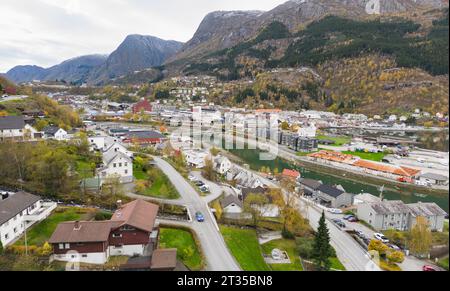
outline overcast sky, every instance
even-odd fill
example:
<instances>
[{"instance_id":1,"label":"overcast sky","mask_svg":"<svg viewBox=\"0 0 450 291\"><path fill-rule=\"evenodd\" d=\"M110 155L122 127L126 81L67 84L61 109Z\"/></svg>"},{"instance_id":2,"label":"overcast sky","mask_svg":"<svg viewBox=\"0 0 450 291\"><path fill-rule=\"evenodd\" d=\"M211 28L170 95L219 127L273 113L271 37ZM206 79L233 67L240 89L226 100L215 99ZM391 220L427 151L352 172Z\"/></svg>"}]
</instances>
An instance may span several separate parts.
<instances>
[{"instance_id":1,"label":"overcast sky","mask_svg":"<svg viewBox=\"0 0 450 291\"><path fill-rule=\"evenodd\" d=\"M0 72L5 72L17 65L26 65L30 64L48 67L70 58L87 54L110 54L128 34L143 34L156 36L165 39L171 39L186 42L192 37L204 16L211 11L220 10L269 10L288 0L0 0L0 7Z\"/></svg>"}]
</instances>

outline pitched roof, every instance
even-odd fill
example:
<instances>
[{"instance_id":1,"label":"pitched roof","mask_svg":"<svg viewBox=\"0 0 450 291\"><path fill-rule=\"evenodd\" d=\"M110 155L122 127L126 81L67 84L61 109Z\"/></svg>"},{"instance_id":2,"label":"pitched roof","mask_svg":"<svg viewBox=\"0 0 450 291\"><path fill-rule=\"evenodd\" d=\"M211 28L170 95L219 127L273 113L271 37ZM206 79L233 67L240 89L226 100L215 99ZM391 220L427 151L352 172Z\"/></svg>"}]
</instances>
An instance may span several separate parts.
<instances>
[{"instance_id":1,"label":"pitched roof","mask_svg":"<svg viewBox=\"0 0 450 291\"><path fill-rule=\"evenodd\" d=\"M25 126L24 118L21 116L6 116L4 117L0 117L0 130L23 129Z\"/></svg>"},{"instance_id":2,"label":"pitched roof","mask_svg":"<svg viewBox=\"0 0 450 291\"><path fill-rule=\"evenodd\" d=\"M376 203L371 203L370 205L373 210L378 214L383 215L387 215L395 213L409 213L410 211L406 204L404 202L400 201L384 201Z\"/></svg>"},{"instance_id":3,"label":"pitched roof","mask_svg":"<svg viewBox=\"0 0 450 291\"><path fill-rule=\"evenodd\" d=\"M410 210L412 216L416 217L423 216L421 217L438 216L446 216L447 214L446 212L435 203L417 203L415 204L408 204L407 206Z\"/></svg>"},{"instance_id":4,"label":"pitched roof","mask_svg":"<svg viewBox=\"0 0 450 291\"><path fill-rule=\"evenodd\" d=\"M0 201L0 225L8 221L41 199L41 197L29 193L23 192L18 192L5 199Z\"/></svg>"},{"instance_id":5,"label":"pitched roof","mask_svg":"<svg viewBox=\"0 0 450 291\"><path fill-rule=\"evenodd\" d=\"M222 208L225 208L234 203L235 204L240 207L242 208L243 206L243 204L241 200L237 197L233 195L229 195L224 198L220 200L220 205L221 203Z\"/></svg>"},{"instance_id":6,"label":"pitched roof","mask_svg":"<svg viewBox=\"0 0 450 291\"><path fill-rule=\"evenodd\" d=\"M153 252L152 256L151 265L151 269L175 269L177 264L177 249L158 249Z\"/></svg>"},{"instance_id":7,"label":"pitched roof","mask_svg":"<svg viewBox=\"0 0 450 291\"><path fill-rule=\"evenodd\" d=\"M282 175L288 177L297 178L301 176L300 172L293 170L288 169L284 169L282 173Z\"/></svg>"},{"instance_id":8,"label":"pitched roof","mask_svg":"<svg viewBox=\"0 0 450 291\"><path fill-rule=\"evenodd\" d=\"M343 194L345 192L335 187L328 185L323 184L318 187L318 189L319 191L328 195L332 197L336 198Z\"/></svg>"},{"instance_id":9,"label":"pitched roof","mask_svg":"<svg viewBox=\"0 0 450 291\"><path fill-rule=\"evenodd\" d=\"M150 232L153 230L156 218L160 206L141 200L136 200L123 206L115 212L111 219L113 221L122 221L124 225L129 225L144 231Z\"/></svg>"},{"instance_id":10,"label":"pitched roof","mask_svg":"<svg viewBox=\"0 0 450 291\"><path fill-rule=\"evenodd\" d=\"M107 242L112 228L118 227L124 222L114 221L83 221L81 222L65 222L59 224L49 240L49 243L55 244L56 243L78 243L101 242ZM81 226L77 229L75 229L77 223Z\"/></svg>"},{"instance_id":11,"label":"pitched roof","mask_svg":"<svg viewBox=\"0 0 450 291\"><path fill-rule=\"evenodd\" d=\"M311 179L309 179L303 178L299 180L299 183L305 186L314 190L316 190L323 184L319 182L319 181Z\"/></svg>"},{"instance_id":12,"label":"pitched roof","mask_svg":"<svg viewBox=\"0 0 450 291\"><path fill-rule=\"evenodd\" d=\"M404 167L397 167L368 161L364 160L357 160L353 165L359 167L377 171L382 172L393 174L406 177L411 177L415 176L421 172L420 170Z\"/></svg>"},{"instance_id":13,"label":"pitched roof","mask_svg":"<svg viewBox=\"0 0 450 291\"><path fill-rule=\"evenodd\" d=\"M55 126L48 126L43 129L43 131L46 135L47 134L53 135L57 133L60 128Z\"/></svg>"}]
</instances>

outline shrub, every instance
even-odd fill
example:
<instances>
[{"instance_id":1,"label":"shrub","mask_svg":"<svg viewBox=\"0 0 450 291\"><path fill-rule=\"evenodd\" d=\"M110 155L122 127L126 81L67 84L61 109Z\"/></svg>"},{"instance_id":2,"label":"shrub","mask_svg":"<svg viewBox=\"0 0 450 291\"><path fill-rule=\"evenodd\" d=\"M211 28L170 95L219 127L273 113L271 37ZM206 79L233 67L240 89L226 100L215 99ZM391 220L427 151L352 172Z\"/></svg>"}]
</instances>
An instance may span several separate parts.
<instances>
[{"instance_id":1,"label":"shrub","mask_svg":"<svg viewBox=\"0 0 450 291\"><path fill-rule=\"evenodd\" d=\"M300 257L301 257L304 259L311 259L313 256L313 240L308 238L298 238L296 239L297 251Z\"/></svg>"},{"instance_id":2,"label":"shrub","mask_svg":"<svg viewBox=\"0 0 450 291\"><path fill-rule=\"evenodd\" d=\"M103 212L97 212L95 215L95 221L103 221L110 220L112 216L112 213L101 211Z\"/></svg>"}]
</instances>

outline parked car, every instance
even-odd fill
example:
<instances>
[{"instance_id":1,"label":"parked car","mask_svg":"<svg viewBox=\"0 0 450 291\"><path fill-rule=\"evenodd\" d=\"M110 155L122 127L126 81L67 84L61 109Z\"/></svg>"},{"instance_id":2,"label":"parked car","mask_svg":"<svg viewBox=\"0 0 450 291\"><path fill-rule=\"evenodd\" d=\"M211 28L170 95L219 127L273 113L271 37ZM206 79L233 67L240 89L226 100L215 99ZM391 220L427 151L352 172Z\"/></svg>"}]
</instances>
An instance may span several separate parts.
<instances>
[{"instance_id":1,"label":"parked car","mask_svg":"<svg viewBox=\"0 0 450 291\"><path fill-rule=\"evenodd\" d=\"M427 265L424 265L426 266L422 266L424 267L422 268L424 272L428 272L432 271L430 272L434 271L438 271L435 267Z\"/></svg>"},{"instance_id":2,"label":"parked car","mask_svg":"<svg viewBox=\"0 0 450 291\"><path fill-rule=\"evenodd\" d=\"M388 247L392 249L393 250L397 251L401 251L401 248L394 244L388 244Z\"/></svg>"},{"instance_id":3,"label":"parked car","mask_svg":"<svg viewBox=\"0 0 450 291\"><path fill-rule=\"evenodd\" d=\"M205 185L204 182L200 181L197 181L195 184L196 186L201 187Z\"/></svg>"},{"instance_id":4,"label":"parked car","mask_svg":"<svg viewBox=\"0 0 450 291\"><path fill-rule=\"evenodd\" d=\"M201 187L200 186L200 191L204 193L208 193L209 192L209 188L205 185Z\"/></svg>"},{"instance_id":5,"label":"parked car","mask_svg":"<svg viewBox=\"0 0 450 291\"><path fill-rule=\"evenodd\" d=\"M204 215L200 212L198 212L194 215L196 216L196 220L199 222L204 222L205 220Z\"/></svg>"},{"instance_id":6,"label":"parked car","mask_svg":"<svg viewBox=\"0 0 450 291\"><path fill-rule=\"evenodd\" d=\"M339 209L328 209L329 212L335 214L343 214L343 211Z\"/></svg>"},{"instance_id":7,"label":"parked car","mask_svg":"<svg viewBox=\"0 0 450 291\"><path fill-rule=\"evenodd\" d=\"M375 233L374 236L374 238L386 244L387 243L389 243L389 239L386 238L383 234L379 233Z\"/></svg>"},{"instance_id":8,"label":"parked car","mask_svg":"<svg viewBox=\"0 0 450 291\"><path fill-rule=\"evenodd\" d=\"M343 219L345 220L348 220L355 217L354 215L346 215L346 217L345 215Z\"/></svg>"},{"instance_id":9,"label":"parked car","mask_svg":"<svg viewBox=\"0 0 450 291\"><path fill-rule=\"evenodd\" d=\"M338 226L341 228L346 228L346 225L342 220L338 219L333 219L332 221Z\"/></svg>"},{"instance_id":10,"label":"parked car","mask_svg":"<svg viewBox=\"0 0 450 291\"><path fill-rule=\"evenodd\" d=\"M359 219L356 217L352 217L348 219L348 221L354 223L359 222Z\"/></svg>"},{"instance_id":11,"label":"parked car","mask_svg":"<svg viewBox=\"0 0 450 291\"><path fill-rule=\"evenodd\" d=\"M194 176L191 175L187 178L192 182L196 182L197 180L198 179Z\"/></svg>"},{"instance_id":12,"label":"parked car","mask_svg":"<svg viewBox=\"0 0 450 291\"><path fill-rule=\"evenodd\" d=\"M365 234L361 231L355 230L356 235L361 238L364 238L365 236Z\"/></svg>"}]
</instances>

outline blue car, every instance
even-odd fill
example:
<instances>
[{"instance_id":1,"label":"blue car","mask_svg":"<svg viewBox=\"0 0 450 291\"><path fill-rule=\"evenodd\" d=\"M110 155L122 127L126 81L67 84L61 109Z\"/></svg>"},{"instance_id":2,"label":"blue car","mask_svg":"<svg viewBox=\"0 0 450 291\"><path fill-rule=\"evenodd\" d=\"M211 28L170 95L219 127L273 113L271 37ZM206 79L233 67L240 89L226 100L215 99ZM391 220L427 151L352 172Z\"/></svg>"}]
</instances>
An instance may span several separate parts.
<instances>
[{"instance_id":1,"label":"blue car","mask_svg":"<svg viewBox=\"0 0 450 291\"><path fill-rule=\"evenodd\" d=\"M200 212L198 212L194 215L196 216L196 220L199 222L204 222L205 220L204 215Z\"/></svg>"}]
</instances>

